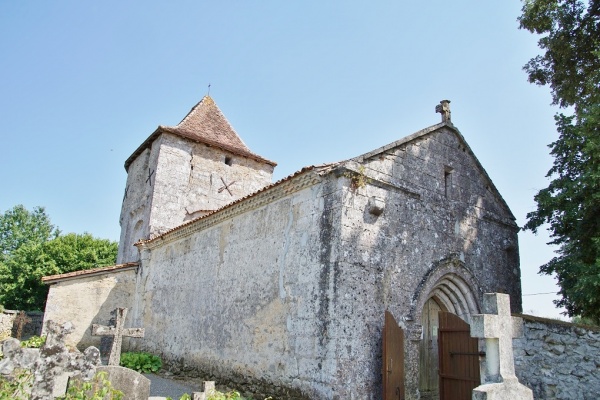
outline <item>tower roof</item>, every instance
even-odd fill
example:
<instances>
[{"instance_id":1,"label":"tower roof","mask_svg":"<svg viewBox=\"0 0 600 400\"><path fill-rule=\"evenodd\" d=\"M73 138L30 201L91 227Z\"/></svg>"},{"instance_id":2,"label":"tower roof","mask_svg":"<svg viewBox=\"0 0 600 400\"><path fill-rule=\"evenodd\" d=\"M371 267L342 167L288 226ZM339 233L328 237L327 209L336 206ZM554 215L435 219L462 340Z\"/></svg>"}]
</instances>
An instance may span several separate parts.
<instances>
[{"instance_id":1,"label":"tower roof","mask_svg":"<svg viewBox=\"0 0 600 400\"><path fill-rule=\"evenodd\" d=\"M127 168L143 150L150 146L155 139L162 133L169 133L195 141L219 148L240 156L246 157L275 166L275 162L266 159L250 151L250 150L234 130L211 97L207 95L200 102L195 105L179 124L173 127L165 126L160 125L125 162L125 168Z\"/></svg>"}]
</instances>

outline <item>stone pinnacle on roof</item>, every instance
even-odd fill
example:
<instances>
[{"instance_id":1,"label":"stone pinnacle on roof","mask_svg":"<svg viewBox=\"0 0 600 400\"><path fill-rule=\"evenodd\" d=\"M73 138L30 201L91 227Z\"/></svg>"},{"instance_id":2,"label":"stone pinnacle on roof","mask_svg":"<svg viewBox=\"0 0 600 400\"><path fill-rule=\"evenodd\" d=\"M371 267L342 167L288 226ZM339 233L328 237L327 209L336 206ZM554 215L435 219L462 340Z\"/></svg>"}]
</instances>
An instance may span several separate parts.
<instances>
[{"instance_id":1,"label":"stone pinnacle on roof","mask_svg":"<svg viewBox=\"0 0 600 400\"><path fill-rule=\"evenodd\" d=\"M435 109L436 113L440 113L442 118L442 122L446 122L451 123L451 116L450 105L450 100L442 100L436 107Z\"/></svg>"},{"instance_id":2,"label":"stone pinnacle on roof","mask_svg":"<svg viewBox=\"0 0 600 400\"><path fill-rule=\"evenodd\" d=\"M197 104L196 104L177 126L173 127L160 127L167 131L211 144L220 145L224 147L250 153L249 149L241 139L229 123L211 97L207 95Z\"/></svg>"}]
</instances>

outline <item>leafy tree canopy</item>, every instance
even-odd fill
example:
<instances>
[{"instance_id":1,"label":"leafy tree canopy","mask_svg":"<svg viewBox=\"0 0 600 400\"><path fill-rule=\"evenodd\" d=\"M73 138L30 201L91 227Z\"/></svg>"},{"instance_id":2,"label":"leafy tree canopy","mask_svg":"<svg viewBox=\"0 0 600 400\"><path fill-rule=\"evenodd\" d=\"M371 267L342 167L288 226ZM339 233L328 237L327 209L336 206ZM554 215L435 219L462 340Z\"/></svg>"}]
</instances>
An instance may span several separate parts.
<instances>
[{"instance_id":1,"label":"leafy tree canopy","mask_svg":"<svg viewBox=\"0 0 600 400\"><path fill-rule=\"evenodd\" d=\"M54 237L58 236L59 232L51 223L43 207L35 207L32 212L28 211L23 205L17 205L0 216L0 257L9 255L25 243L42 243Z\"/></svg>"},{"instance_id":2,"label":"leafy tree canopy","mask_svg":"<svg viewBox=\"0 0 600 400\"><path fill-rule=\"evenodd\" d=\"M527 215L528 220L524 228L535 232L543 225L548 224L552 239L551 243L559 246L558 255L540 268L541 273L556 274L562 298L555 303L564 307L570 316L581 316L600 322L600 0L526 0L523 7L523 13L519 20L522 28L541 35L539 46L545 53L532 59L524 68L529 73L529 82L550 86L555 104L572 111L572 115L558 114L555 117L559 138L549 145L555 162L547 175L551 180L548 187L539 191L535 198L537 209Z\"/></svg>"},{"instance_id":3,"label":"leafy tree canopy","mask_svg":"<svg viewBox=\"0 0 600 400\"><path fill-rule=\"evenodd\" d=\"M115 264L118 244L109 240L94 238L90 233L61 235L51 224L43 208L37 207L32 214L22 206L17 206L0 216L0 238L7 238L2 244L2 257L0 261L0 303L9 309L44 310L48 289L41 281L41 277ZM13 223L16 219L20 223Z\"/></svg>"}]
</instances>

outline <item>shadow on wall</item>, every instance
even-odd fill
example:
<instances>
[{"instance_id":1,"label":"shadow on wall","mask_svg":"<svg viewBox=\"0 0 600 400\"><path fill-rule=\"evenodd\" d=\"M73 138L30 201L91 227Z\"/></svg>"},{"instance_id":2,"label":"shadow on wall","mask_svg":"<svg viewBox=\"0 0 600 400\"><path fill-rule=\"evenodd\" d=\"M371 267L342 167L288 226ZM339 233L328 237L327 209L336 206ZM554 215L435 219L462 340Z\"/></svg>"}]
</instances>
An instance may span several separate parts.
<instances>
[{"instance_id":1,"label":"shadow on wall","mask_svg":"<svg viewBox=\"0 0 600 400\"><path fill-rule=\"evenodd\" d=\"M131 328L134 317L133 309L135 292L124 290L124 287L116 286L107 294L106 299L99 306L95 314L88 325L86 331L86 336L90 342L100 350L102 359L108 359L112 345L113 340L113 336L92 336L92 324L114 327L116 324L116 308L128 308L129 310L125 319L124 328ZM133 339L126 337L122 337L122 351L125 352L130 350ZM78 348L87 347L87 344L82 346L78 344Z\"/></svg>"},{"instance_id":2,"label":"shadow on wall","mask_svg":"<svg viewBox=\"0 0 600 400\"><path fill-rule=\"evenodd\" d=\"M138 268L133 268L92 276L81 276L52 283L50 289L45 312L44 321L52 320L60 324L71 321L75 329L66 339L66 344L82 349L93 346L105 351L103 355L110 350L111 339L98 336L92 336L91 331L92 324L110 325L113 311L117 308L133 308ZM130 311L125 322L125 327L130 327L132 315ZM129 340L124 340L123 345L124 350L129 347Z\"/></svg>"}]
</instances>

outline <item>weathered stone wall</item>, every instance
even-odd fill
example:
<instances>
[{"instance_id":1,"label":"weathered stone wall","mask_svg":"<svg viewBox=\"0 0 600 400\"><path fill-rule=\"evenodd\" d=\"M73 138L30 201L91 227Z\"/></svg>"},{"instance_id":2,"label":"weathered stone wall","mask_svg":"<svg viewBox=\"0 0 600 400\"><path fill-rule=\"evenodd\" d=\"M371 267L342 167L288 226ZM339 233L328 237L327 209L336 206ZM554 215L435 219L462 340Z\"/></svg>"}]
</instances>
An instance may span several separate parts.
<instances>
[{"instance_id":1,"label":"weathered stone wall","mask_svg":"<svg viewBox=\"0 0 600 400\"><path fill-rule=\"evenodd\" d=\"M419 347L421 336L420 316L424 301L432 295L435 285L422 285L425 277L432 276L440 269L446 268L469 284L477 303L487 291L511 294L513 310L521 311L520 273L517 246L517 229L507 208L493 191L472 156L453 132L442 130L413 142L378 153L361 161L363 166L349 164L350 171L342 175L353 178L355 183L365 182L365 186L353 188L350 181L340 195L339 202L342 206L342 249L335 260L335 306L328 317L338 336L335 356L338 361L341 382L361 382L342 397L357 393L359 398L378 398L381 385L381 341L372 338L380 338L385 308L389 309L403 327L406 335L405 350L406 399L416 399L419 395ZM462 309L462 317L468 320L468 314L479 310ZM451 177L445 176L451 168ZM458 267L447 268L449 263ZM459 309L451 311L461 314Z\"/></svg>"},{"instance_id":2,"label":"weathered stone wall","mask_svg":"<svg viewBox=\"0 0 600 400\"><path fill-rule=\"evenodd\" d=\"M26 312L26 316L30 320L23 325L21 333L21 339L25 340L33 336L40 336L42 329L42 325L44 313L35 311ZM4 310L0 315L0 339L8 337L15 337L17 333L18 328L14 322L17 316L20 311L12 310Z\"/></svg>"},{"instance_id":3,"label":"weathered stone wall","mask_svg":"<svg viewBox=\"0 0 600 400\"><path fill-rule=\"evenodd\" d=\"M8 310L4 310L4 312L0 313L0 339L12 336L13 322L16 316L17 311Z\"/></svg>"},{"instance_id":4,"label":"weathered stone wall","mask_svg":"<svg viewBox=\"0 0 600 400\"><path fill-rule=\"evenodd\" d=\"M217 215L206 218L206 228L176 241L166 240L157 247L142 252L143 268L138 313L135 323L147 330L142 346L161 355L175 368L189 371L191 367L206 377L215 376L220 383L235 382L236 386L260 394L266 384L271 386L271 393L286 398L301 398L299 390L315 398L332 398L331 385L336 369L333 359L327 355L333 351L330 342L323 338L324 319L327 315L327 293L332 289L324 278L321 266L320 245L323 225L334 225L332 220L322 221L323 211L330 195L324 185L316 184L290 195L284 193L296 191L291 185L280 187L279 198L265 205L219 221ZM313 173L305 174L306 179L319 179ZM337 235L332 234L330 240L335 243ZM247 385L242 386L241 376Z\"/></svg>"},{"instance_id":5,"label":"weathered stone wall","mask_svg":"<svg viewBox=\"0 0 600 400\"><path fill-rule=\"evenodd\" d=\"M135 294L137 275L137 269L128 269L99 275L78 277L74 279L67 279L51 284L48 295L44 318L44 328L47 320L51 320L61 324L68 322L74 323L74 331L66 337L66 344L82 349L90 346L101 347L101 338L97 336L91 336L91 327L92 323L107 325L111 317L111 312L119 307L132 308ZM131 327L131 318L128 314L125 327ZM129 345L129 339L124 337L123 343L126 350Z\"/></svg>"},{"instance_id":6,"label":"weathered stone wall","mask_svg":"<svg viewBox=\"0 0 600 400\"><path fill-rule=\"evenodd\" d=\"M150 216L150 208L152 200L152 185L149 183L154 181L156 172L155 168L159 145L155 142L151 149L144 150L129 166L126 186L124 194L120 218L121 232L117 260L118 265L128 262L135 262L139 260L139 253L133 244L139 240L149 237L148 224ZM153 172L150 180L147 181L149 174Z\"/></svg>"},{"instance_id":7,"label":"weathered stone wall","mask_svg":"<svg viewBox=\"0 0 600 400\"><path fill-rule=\"evenodd\" d=\"M456 304L456 312L468 320L470 312L479 312L478 304L484 292L503 292L511 294L513 311L521 311L516 227L511 214L464 144L447 129L348 164L322 177L320 182L294 193L284 185L264 194L268 203L239 213L227 209L204 220L202 230L189 226L190 234L161 238L142 251L143 273L134 324L146 327L145 348L163 354L174 368L242 386L244 379L257 394L278 394L290 399L302 396L284 392L292 388L313 399L377 399L381 397L381 338L385 309L390 309L406 332L407 399L418 399L418 354L421 335L420 314L424 302L433 294L437 280L451 274L467 284L462 304ZM272 393L261 393L261 382L272 385Z\"/></svg>"},{"instance_id":8,"label":"weathered stone wall","mask_svg":"<svg viewBox=\"0 0 600 400\"><path fill-rule=\"evenodd\" d=\"M539 318L526 315L519 315L524 320L524 337L513 340L516 372L520 382L533 389L535 399L562 400L594 400L600 398L600 329L580 326L559 321Z\"/></svg>"},{"instance_id":9,"label":"weathered stone wall","mask_svg":"<svg viewBox=\"0 0 600 400\"><path fill-rule=\"evenodd\" d=\"M132 245L139 240L162 233L188 220L198 217L258 190L271 183L273 166L227 152L204 144L191 141L172 134L164 133L153 142L151 147L140 154L129 167L127 183L120 219L122 229L119 253L117 263L123 263L138 260L138 252Z\"/></svg>"}]
</instances>

